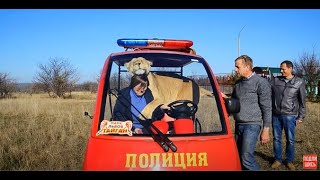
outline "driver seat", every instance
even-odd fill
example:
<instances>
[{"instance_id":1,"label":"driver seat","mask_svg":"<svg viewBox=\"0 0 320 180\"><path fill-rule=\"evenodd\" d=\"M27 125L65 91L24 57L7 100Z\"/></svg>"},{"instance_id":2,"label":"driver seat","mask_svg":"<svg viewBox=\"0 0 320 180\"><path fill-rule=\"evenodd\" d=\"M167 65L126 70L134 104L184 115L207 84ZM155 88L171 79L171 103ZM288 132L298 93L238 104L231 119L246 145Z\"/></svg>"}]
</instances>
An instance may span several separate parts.
<instances>
[{"instance_id":1,"label":"driver seat","mask_svg":"<svg viewBox=\"0 0 320 180\"><path fill-rule=\"evenodd\" d=\"M194 132L194 124L192 119L188 118L180 118L182 119L177 119L173 122L174 130L175 134L193 134Z\"/></svg>"},{"instance_id":2,"label":"driver seat","mask_svg":"<svg viewBox=\"0 0 320 180\"><path fill-rule=\"evenodd\" d=\"M175 134L190 134L194 133L194 123L192 119L186 118L182 118L176 119L171 117L165 113L161 121L167 122L169 124L169 128L171 123L172 125L174 135Z\"/></svg>"}]
</instances>

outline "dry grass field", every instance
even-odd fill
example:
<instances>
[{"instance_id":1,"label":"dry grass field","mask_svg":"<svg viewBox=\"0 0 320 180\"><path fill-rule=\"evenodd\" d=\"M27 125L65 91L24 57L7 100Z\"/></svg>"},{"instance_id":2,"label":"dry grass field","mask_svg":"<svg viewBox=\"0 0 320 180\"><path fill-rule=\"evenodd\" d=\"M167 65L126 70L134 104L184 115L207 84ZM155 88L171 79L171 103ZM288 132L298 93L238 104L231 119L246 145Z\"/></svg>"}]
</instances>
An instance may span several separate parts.
<instances>
[{"instance_id":1,"label":"dry grass field","mask_svg":"<svg viewBox=\"0 0 320 180\"><path fill-rule=\"evenodd\" d=\"M82 114L84 111L93 112L94 107L95 95L88 93L73 94L74 99L56 99L48 98L46 94L38 95L19 95L14 99L0 99L0 170L80 170L82 166L82 161L91 123L90 119Z\"/></svg>"},{"instance_id":2,"label":"dry grass field","mask_svg":"<svg viewBox=\"0 0 320 180\"><path fill-rule=\"evenodd\" d=\"M318 157L318 170L320 170L319 164L320 150L320 103L313 103L307 102L307 114L305 119L303 123L299 124L296 128L295 155L295 160L294 164L296 167L296 169L301 171L307 169L303 169L303 155L310 154L316 154ZM257 158L263 170L272 170L270 166L273 162L273 153L272 138L273 138L272 133L270 134L271 142L267 145L263 145L259 144L256 150ZM283 158L285 158L285 137L283 131L282 145L283 143ZM283 165L277 170L284 171L289 170Z\"/></svg>"},{"instance_id":3,"label":"dry grass field","mask_svg":"<svg viewBox=\"0 0 320 180\"><path fill-rule=\"evenodd\" d=\"M82 112L87 111L93 113L96 94L83 93L73 93L73 99L53 99L44 94L30 96L25 94L17 94L15 99L0 99L0 170L7 170L12 171L17 170L21 171L28 170L36 171L43 170L62 170L66 171L73 170L81 170L82 166L82 161L90 128L91 122L89 118L84 116ZM304 123L298 126L296 130L296 159L295 164L298 170L303 170L302 163L304 154L315 154L320 155L320 104L307 103L307 116ZM263 170L267 171L271 170L270 165L273 162L272 143L263 146L258 143L257 150L257 158ZM282 166L280 170L287 171L286 167ZM231 120L232 128L234 122Z\"/></svg>"}]
</instances>

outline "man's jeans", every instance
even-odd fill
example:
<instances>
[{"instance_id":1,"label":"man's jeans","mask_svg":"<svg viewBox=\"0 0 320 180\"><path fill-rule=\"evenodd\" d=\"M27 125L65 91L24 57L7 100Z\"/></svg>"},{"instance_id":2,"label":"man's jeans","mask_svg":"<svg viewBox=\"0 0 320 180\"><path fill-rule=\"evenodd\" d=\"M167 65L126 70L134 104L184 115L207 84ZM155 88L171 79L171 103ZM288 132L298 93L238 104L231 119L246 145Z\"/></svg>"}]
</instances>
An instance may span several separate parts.
<instances>
[{"instance_id":1,"label":"man's jeans","mask_svg":"<svg viewBox=\"0 0 320 180\"><path fill-rule=\"evenodd\" d=\"M273 147L275 159L280 162L282 162L282 130L284 129L285 134L286 138L286 158L285 162L288 163L292 163L294 159L294 151L295 137L296 117L295 115L273 115L272 120L273 134L274 138L273 143Z\"/></svg>"},{"instance_id":2,"label":"man's jeans","mask_svg":"<svg viewBox=\"0 0 320 180\"><path fill-rule=\"evenodd\" d=\"M235 140L236 140L240 158L241 160L242 168L245 170L256 170L254 171L260 170L260 167L255 158L255 151L257 142L260 134L261 127L262 126L253 124L245 125L240 125L236 124L235 129Z\"/></svg>"}]
</instances>

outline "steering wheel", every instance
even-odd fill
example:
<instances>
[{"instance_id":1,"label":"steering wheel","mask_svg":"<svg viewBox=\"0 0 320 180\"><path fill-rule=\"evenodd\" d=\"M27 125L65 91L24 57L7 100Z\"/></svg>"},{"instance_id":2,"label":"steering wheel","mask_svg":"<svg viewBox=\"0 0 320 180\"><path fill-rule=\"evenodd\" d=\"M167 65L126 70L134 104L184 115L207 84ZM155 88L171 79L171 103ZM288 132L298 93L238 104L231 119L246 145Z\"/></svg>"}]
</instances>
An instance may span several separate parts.
<instances>
[{"instance_id":1,"label":"steering wheel","mask_svg":"<svg viewBox=\"0 0 320 180\"><path fill-rule=\"evenodd\" d=\"M187 100L179 100L172 102L169 105L168 103L168 107L170 107L170 109L166 110L166 112L170 117L178 119L181 118L189 118L195 114L197 112L198 108L197 103L196 105L193 101Z\"/></svg>"}]
</instances>

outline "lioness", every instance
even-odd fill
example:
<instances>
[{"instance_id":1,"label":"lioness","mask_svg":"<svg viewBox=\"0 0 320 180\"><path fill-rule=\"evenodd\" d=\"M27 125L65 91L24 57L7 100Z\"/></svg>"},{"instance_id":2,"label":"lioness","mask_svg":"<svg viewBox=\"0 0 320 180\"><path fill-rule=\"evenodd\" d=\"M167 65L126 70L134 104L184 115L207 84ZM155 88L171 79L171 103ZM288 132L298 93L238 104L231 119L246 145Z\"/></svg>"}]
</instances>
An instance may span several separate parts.
<instances>
[{"instance_id":1,"label":"lioness","mask_svg":"<svg viewBox=\"0 0 320 180\"><path fill-rule=\"evenodd\" d=\"M136 74L141 74L145 73L148 74L149 85L149 89L151 90L154 97L154 100L149 103L141 112L146 118L150 119L155 108L161 104L170 103L177 100L185 100L198 101L200 96L208 96L212 97L213 95L212 93L198 86L195 82L190 79L184 78L177 78L166 76L158 75L149 71L153 62L149 61L142 57L137 57L139 58L134 58L130 61L124 64L128 71L131 75ZM196 89L198 93L194 93Z\"/></svg>"}]
</instances>

